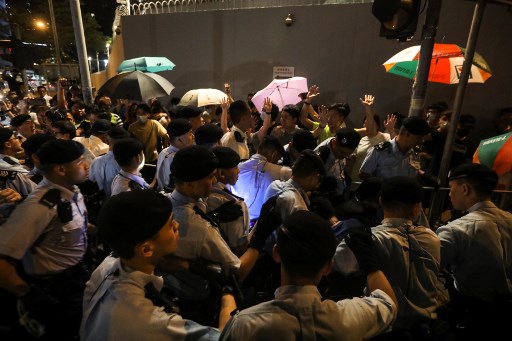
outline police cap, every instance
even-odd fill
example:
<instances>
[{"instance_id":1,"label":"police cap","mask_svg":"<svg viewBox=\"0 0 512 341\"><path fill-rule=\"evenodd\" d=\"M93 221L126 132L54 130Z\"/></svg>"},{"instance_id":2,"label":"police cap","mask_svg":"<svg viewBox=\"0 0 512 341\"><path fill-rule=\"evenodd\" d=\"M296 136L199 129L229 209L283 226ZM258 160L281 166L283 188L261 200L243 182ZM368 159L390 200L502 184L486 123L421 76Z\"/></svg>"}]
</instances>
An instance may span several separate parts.
<instances>
[{"instance_id":1,"label":"police cap","mask_svg":"<svg viewBox=\"0 0 512 341\"><path fill-rule=\"evenodd\" d=\"M120 193L108 199L102 207L98 215L97 224L100 233L106 242L116 252L117 245L136 244L144 241L150 238L159 232L169 219L172 212L172 206L171 202L168 198L161 194L152 190L134 190Z\"/></svg>"},{"instance_id":2,"label":"police cap","mask_svg":"<svg viewBox=\"0 0 512 341\"><path fill-rule=\"evenodd\" d=\"M194 106L188 105L190 106L185 106L180 109L179 108L178 114L179 118L189 119L192 118L200 116L203 112L203 110L196 106Z\"/></svg>"},{"instance_id":3,"label":"police cap","mask_svg":"<svg viewBox=\"0 0 512 341\"><path fill-rule=\"evenodd\" d=\"M187 133L192 129L192 125L191 124L188 120L180 118L172 120L167 127L167 131L170 137L177 137L183 135Z\"/></svg>"},{"instance_id":4,"label":"police cap","mask_svg":"<svg viewBox=\"0 0 512 341\"><path fill-rule=\"evenodd\" d=\"M467 178L477 179L486 182L490 183L494 183L494 187L498 180L498 176L496 172L495 172L487 166L482 164L473 163L471 164L463 164L454 168L449 172L448 177L449 181L458 179Z\"/></svg>"},{"instance_id":5,"label":"police cap","mask_svg":"<svg viewBox=\"0 0 512 341\"><path fill-rule=\"evenodd\" d=\"M55 136L43 133L37 133L28 137L22 144L25 154L30 155L30 154L34 154L44 143L51 140L55 140L56 138Z\"/></svg>"},{"instance_id":6,"label":"police cap","mask_svg":"<svg viewBox=\"0 0 512 341\"><path fill-rule=\"evenodd\" d=\"M14 131L8 128L0 127L0 143L2 143L2 144L6 142L13 136L14 132Z\"/></svg>"},{"instance_id":7,"label":"police cap","mask_svg":"<svg viewBox=\"0 0 512 341\"><path fill-rule=\"evenodd\" d=\"M353 150L357 147L361 139L361 136L355 129L351 128L345 127L337 130L336 135L336 146L339 147L344 147Z\"/></svg>"},{"instance_id":8,"label":"police cap","mask_svg":"<svg viewBox=\"0 0 512 341\"><path fill-rule=\"evenodd\" d=\"M199 180L214 172L217 167L219 162L214 153L202 146L192 145L179 150L175 155L171 164L171 172L173 177L185 182L190 182Z\"/></svg>"},{"instance_id":9,"label":"police cap","mask_svg":"<svg viewBox=\"0 0 512 341\"><path fill-rule=\"evenodd\" d=\"M218 126L214 124L204 124L196 129L195 134L195 141L197 145L202 145L216 143L221 139L224 134L223 129Z\"/></svg>"},{"instance_id":10,"label":"police cap","mask_svg":"<svg viewBox=\"0 0 512 341\"><path fill-rule=\"evenodd\" d=\"M403 120L402 126L410 133L414 135L426 135L430 133L431 129L426 120L420 117L416 116L409 116Z\"/></svg>"},{"instance_id":11,"label":"police cap","mask_svg":"<svg viewBox=\"0 0 512 341\"><path fill-rule=\"evenodd\" d=\"M20 114L11 119L11 121L10 125L17 128L18 127L22 125L25 122L29 120L32 120L32 117L28 114Z\"/></svg>"},{"instance_id":12,"label":"police cap","mask_svg":"<svg viewBox=\"0 0 512 341\"><path fill-rule=\"evenodd\" d=\"M108 120L104 119L97 119L92 125L91 130L93 133L100 134L107 134L110 130L112 127L112 125Z\"/></svg>"},{"instance_id":13,"label":"police cap","mask_svg":"<svg viewBox=\"0 0 512 341\"><path fill-rule=\"evenodd\" d=\"M220 146L215 147L210 150L215 154L219 161L218 168L227 169L233 168L237 166L240 162L240 158L239 154L232 149L228 147Z\"/></svg>"},{"instance_id":14,"label":"police cap","mask_svg":"<svg viewBox=\"0 0 512 341\"><path fill-rule=\"evenodd\" d=\"M408 177L404 176L395 176L384 180L381 186L381 199L383 204L387 203L396 202L407 204L415 204L421 202L423 194L423 191L421 185L418 181L413 178Z\"/></svg>"},{"instance_id":15,"label":"police cap","mask_svg":"<svg viewBox=\"0 0 512 341\"><path fill-rule=\"evenodd\" d=\"M71 162L79 158L83 153L85 148L81 143L71 140L54 139L46 142L42 144L40 148L37 150L36 155L42 165L51 164L63 164Z\"/></svg>"}]
</instances>

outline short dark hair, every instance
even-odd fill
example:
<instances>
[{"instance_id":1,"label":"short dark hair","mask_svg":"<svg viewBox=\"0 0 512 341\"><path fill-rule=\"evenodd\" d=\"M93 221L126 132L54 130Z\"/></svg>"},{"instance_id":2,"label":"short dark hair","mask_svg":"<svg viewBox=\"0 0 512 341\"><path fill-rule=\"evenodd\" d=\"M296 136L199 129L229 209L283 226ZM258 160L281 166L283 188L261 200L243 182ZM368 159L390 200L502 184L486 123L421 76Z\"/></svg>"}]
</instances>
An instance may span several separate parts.
<instances>
[{"instance_id":1,"label":"short dark hair","mask_svg":"<svg viewBox=\"0 0 512 341\"><path fill-rule=\"evenodd\" d=\"M318 173L321 175L325 175L325 169L322 161L320 157L312 150L307 149L303 150L295 162L292 169L292 175L302 178L309 176L313 174Z\"/></svg>"},{"instance_id":2,"label":"short dark hair","mask_svg":"<svg viewBox=\"0 0 512 341\"><path fill-rule=\"evenodd\" d=\"M348 103L334 103L327 109L332 110L334 110L340 114L344 119L351 113L350 106L349 107Z\"/></svg>"},{"instance_id":3,"label":"short dark hair","mask_svg":"<svg viewBox=\"0 0 512 341\"><path fill-rule=\"evenodd\" d=\"M311 277L317 275L323 266L333 258L336 248L336 242L334 234L328 222L313 212L302 210L293 213L284 220L282 225L277 231L277 243L283 267L288 274L292 276L303 277Z\"/></svg>"},{"instance_id":4,"label":"short dark hair","mask_svg":"<svg viewBox=\"0 0 512 341\"><path fill-rule=\"evenodd\" d=\"M76 127L70 122L66 120L60 120L62 121L57 121L52 124L52 127L60 129L60 133L64 134L68 134L70 135L70 139L72 139L76 137Z\"/></svg>"},{"instance_id":5,"label":"short dark hair","mask_svg":"<svg viewBox=\"0 0 512 341\"><path fill-rule=\"evenodd\" d=\"M298 107L296 105L292 104L288 104L283 107L282 110L283 111L287 112L291 117L296 119L298 120L300 115L300 111Z\"/></svg>"},{"instance_id":6,"label":"short dark hair","mask_svg":"<svg viewBox=\"0 0 512 341\"><path fill-rule=\"evenodd\" d=\"M151 109L147 104L143 103L142 104L138 104L137 109L141 109L142 110L146 113L151 113Z\"/></svg>"},{"instance_id":7,"label":"short dark hair","mask_svg":"<svg viewBox=\"0 0 512 341\"><path fill-rule=\"evenodd\" d=\"M489 181L485 179L479 178L462 178L458 179L451 180L460 184L463 183L469 184L476 193L477 197L482 198L488 198L492 196L493 192L496 187L496 182Z\"/></svg>"},{"instance_id":8,"label":"short dark hair","mask_svg":"<svg viewBox=\"0 0 512 341\"><path fill-rule=\"evenodd\" d=\"M239 123L244 115L250 115L250 110L249 106L246 102L241 100L237 100L232 103L229 108L229 115L230 113L231 120L235 125Z\"/></svg>"},{"instance_id":9,"label":"short dark hair","mask_svg":"<svg viewBox=\"0 0 512 341\"><path fill-rule=\"evenodd\" d=\"M121 140L114 145L113 150L114 157L117 163L122 167L130 165L134 157L140 154L144 149L143 143L138 140L134 138L127 138Z\"/></svg>"}]
</instances>

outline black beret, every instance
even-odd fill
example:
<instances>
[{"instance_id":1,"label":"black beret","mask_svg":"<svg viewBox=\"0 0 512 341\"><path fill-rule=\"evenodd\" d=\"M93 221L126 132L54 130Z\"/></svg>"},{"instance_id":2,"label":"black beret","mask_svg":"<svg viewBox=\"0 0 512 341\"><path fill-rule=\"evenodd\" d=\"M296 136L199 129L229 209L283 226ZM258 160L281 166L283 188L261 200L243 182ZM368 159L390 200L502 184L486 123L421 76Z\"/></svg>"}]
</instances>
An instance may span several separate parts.
<instances>
[{"instance_id":1,"label":"black beret","mask_svg":"<svg viewBox=\"0 0 512 341\"><path fill-rule=\"evenodd\" d=\"M215 147L210 150L215 154L219 161L218 168L227 169L233 168L237 166L240 161L240 157L238 153L232 149L228 147L220 146Z\"/></svg>"},{"instance_id":2,"label":"black beret","mask_svg":"<svg viewBox=\"0 0 512 341\"><path fill-rule=\"evenodd\" d=\"M348 148L353 150L353 149L357 148L358 145L361 139L361 136L355 129L351 128L345 127L337 130L336 135L336 143L337 147L343 147Z\"/></svg>"},{"instance_id":3,"label":"black beret","mask_svg":"<svg viewBox=\"0 0 512 341\"><path fill-rule=\"evenodd\" d=\"M223 129L218 126L214 124L204 124L196 129L195 134L195 141L197 145L211 144L217 142L221 139L224 134Z\"/></svg>"},{"instance_id":4,"label":"black beret","mask_svg":"<svg viewBox=\"0 0 512 341\"><path fill-rule=\"evenodd\" d=\"M167 131L170 137L177 137L185 134L189 132L192 128L192 127L191 123L187 120L182 118L172 120L167 127Z\"/></svg>"},{"instance_id":5,"label":"black beret","mask_svg":"<svg viewBox=\"0 0 512 341\"><path fill-rule=\"evenodd\" d=\"M381 198L383 203L398 202L408 204L414 204L418 203L422 201L423 191L421 185L418 181L413 178L402 176L398 176L384 179L381 188Z\"/></svg>"},{"instance_id":6,"label":"black beret","mask_svg":"<svg viewBox=\"0 0 512 341\"><path fill-rule=\"evenodd\" d=\"M192 106L188 105L190 106L185 106L179 109L178 114L179 117L182 118L187 119L196 117L202 114L203 112L204 111L200 108L196 106Z\"/></svg>"},{"instance_id":7,"label":"black beret","mask_svg":"<svg viewBox=\"0 0 512 341\"><path fill-rule=\"evenodd\" d=\"M51 140L55 140L56 138L55 136L43 133L37 133L28 137L22 144L25 154L29 155L34 153L46 142Z\"/></svg>"},{"instance_id":8,"label":"black beret","mask_svg":"<svg viewBox=\"0 0 512 341\"><path fill-rule=\"evenodd\" d=\"M11 121L10 125L14 127L18 127L22 125L25 122L29 120L32 120L32 117L28 114L20 114L11 119Z\"/></svg>"},{"instance_id":9,"label":"black beret","mask_svg":"<svg viewBox=\"0 0 512 341\"><path fill-rule=\"evenodd\" d=\"M360 200L377 201L380 196L381 192L382 183L383 179L379 177L370 177L362 182L357 188L355 192L356 197Z\"/></svg>"},{"instance_id":10,"label":"black beret","mask_svg":"<svg viewBox=\"0 0 512 341\"><path fill-rule=\"evenodd\" d=\"M495 172L487 166L482 164L473 163L471 164L463 164L454 168L449 172L448 177L449 181L458 179L467 178L477 179L482 181L496 184L498 180L498 176L496 172Z\"/></svg>"},{"instance_id":11,"label":"black beret","mask_svg":"<svg viewBox=\"0 0 512 341\"><path fill-rule=\"evenodd\" d=\"M42 165L49 164L63 164L71 162L79 158L83 153L85 148L81 143L71 140L54 139L56 140L51 140L44 143L41 146L36 152L36 154L40 161Z\"/></svg>"},{"instance_id":12,"label":"black beret","mask_svg":"<svg viewBox=\"0 0 512 341\"><path fill-rule=\"evenodd\" d=\"M169 219L172 212L172 206L171 202L168 198L161 194L152 190L134 190L120 193L108 199L103 205L99 213L97 220L97 225L100 233L104 239L108 244L113 244L126 242L131 243L140 243L150 238L159 232Z\"/></svg>"},{"instance_id":13,"label":"black beret","mask_svg":"<svg viewBox=\"0 0 512 341\"><path fill-rule=\"evenodd\" d=\"M199 180L214 172L218 165L218 159L211 151L202 146L192 145L179 150L175 155L171 164L171 172L173 177L185 182L190 182Z\"/></svg>"},{"instance_id":14,"label":"black beret","mask_svg":"<svg viewBox=\"0 0 512 341\"><path fill-rule=\"evenodd\" d=\"M101 134L105 134L109 132L112 127L112 125L108 120L104 119L97 119L92 125L91 129L93 133Z\"/></svg>"},{"instance_id":15,"label":"black beret","mask_svg":"<svg viewBox=\"0 0 512 341\"><path fill-rule=\"evenodd\" d=\"M122 127L113 127L107 132L108 137L115 139L120 139L129 138L130 136L129 132L125 129Z\"/></svg>"},{"instance_id":16,"label":"black beret","mask_svg":"<svg viewBox=\"0 0 512 341\"><path fill-rule=\"evenodd\" d=\"M294 148L299 152L305 149L315 149L316 145L316 141L314 135L308 130L302 129L296 132L295 132L292 138L292 143Z\"/></svg>"},{"instance_id":17,"label":"black beret","mask_svg":"<svg viewBox=\"0 0 512 341\"><path fill-rule=\"evenodd\" d=\"M416 116L409 116L403 120L402 126L410 133L414 135L426 135L430 133L431 129L426 120L420 117Z\"/></svg>"},{"instance_id":18,"label":"black beret","mask_svg":"<svg viewBox=\"0 0 512 341\"><path fill-rule=\"evenodd\" d=\"M6 142L13 136L14 132L14 131L8 128L0 127L0 143L2 143L2 144Z\"/></svg>"}]
</instances>

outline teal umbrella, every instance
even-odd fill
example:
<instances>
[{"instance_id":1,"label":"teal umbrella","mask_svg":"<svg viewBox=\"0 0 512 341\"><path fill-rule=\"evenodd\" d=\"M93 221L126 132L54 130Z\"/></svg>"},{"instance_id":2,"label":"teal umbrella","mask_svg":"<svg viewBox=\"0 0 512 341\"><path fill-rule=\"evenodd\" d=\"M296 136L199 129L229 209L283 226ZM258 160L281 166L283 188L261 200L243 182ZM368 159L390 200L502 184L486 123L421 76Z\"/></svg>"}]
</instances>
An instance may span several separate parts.
<instances>
[{"instance_id":1,"label":"teal umbrella","mask_svg":"<svg viewBox=\"0 0 512 341\"><path fill-rule=\"evenodd\" d=\"M145 72L157 72L161 71L172 70L176 65L166 57L140 57L123 61L117 69L118 74L119 73L127 71L136 71L134 70Z\"/></svg>"}]
</instances>

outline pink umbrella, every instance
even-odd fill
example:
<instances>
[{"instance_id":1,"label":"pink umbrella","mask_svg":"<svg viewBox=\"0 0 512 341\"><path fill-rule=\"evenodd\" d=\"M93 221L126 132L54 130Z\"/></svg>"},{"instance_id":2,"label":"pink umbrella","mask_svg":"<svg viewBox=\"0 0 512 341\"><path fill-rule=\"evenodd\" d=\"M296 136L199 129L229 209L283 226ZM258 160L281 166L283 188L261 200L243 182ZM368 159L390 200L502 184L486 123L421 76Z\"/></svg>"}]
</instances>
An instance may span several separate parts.
<instances>
[{"instance_id":1,"label":"pink umbrella","mask_svg":"<svg viewBox=\"0 0 512 341\"><path fill-rule=\"evenodd\" d=\"M264 100L267 97L271 99L272 103L277 105L280 109L287 104L295 104L300 102L299 93L308 92L307 79L303 77L293 77L288 79L275 79L266 87L255 94L251 99L257 109L261 111L263 106Z\"/></svg>"}]
</instances>

